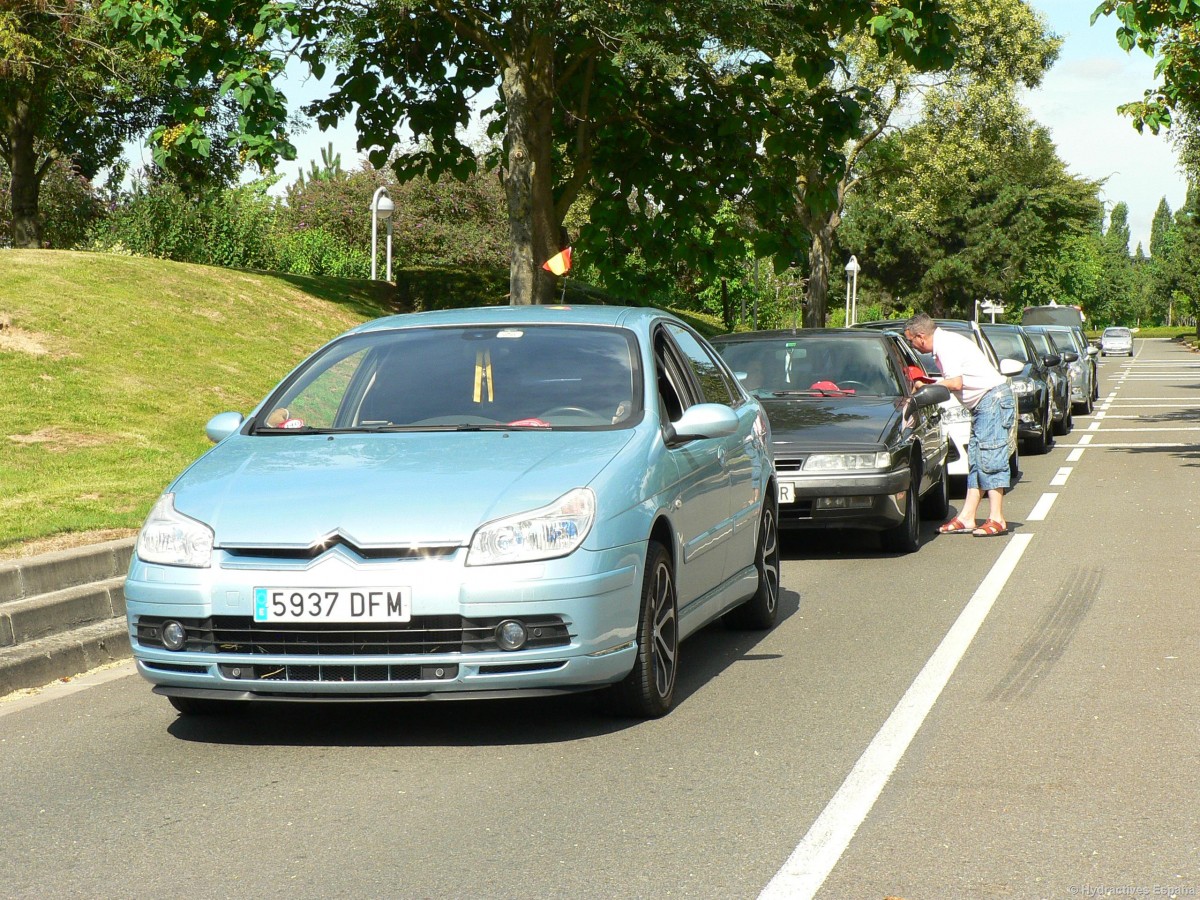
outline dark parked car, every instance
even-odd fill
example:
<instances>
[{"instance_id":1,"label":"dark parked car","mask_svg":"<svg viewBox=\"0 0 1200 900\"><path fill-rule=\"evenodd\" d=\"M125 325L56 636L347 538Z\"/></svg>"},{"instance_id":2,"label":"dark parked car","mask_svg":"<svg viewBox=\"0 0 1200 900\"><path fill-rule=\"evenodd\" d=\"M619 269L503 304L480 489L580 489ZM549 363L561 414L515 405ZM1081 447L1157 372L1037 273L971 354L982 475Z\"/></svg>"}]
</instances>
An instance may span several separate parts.
<instances>
[{"instance_id":1,"label":"dark parked car","mask_svg":"<svg viewBox=\"0 0 1200 900\"><path fill-rule=\"evenodd\" d=\"M1030 453L1039 454L1047 452L1053 443L1053 416L1050 377L1041 355L1030 342L1021 326L1009 324L985 324L981 326L1000 358L1016 360L1022 364L1022 370L1011 375L1011 386L1017 402L1018 434Z\"/></svg>"},{"instance_id":2,"label":"dark parked car","mask_svg":"<svg viewBox=\"0 0 1200 900\"><path fill-rule=\"evenodd\" d=\"M1066 326L1050 325L1025 325L1027 331L1045 333L1051 340L1060 352L1074 352L1077 356L1077 360L1068 364L1071 383L1072 400L1075 411L1085 414L1090 414L1099 395L1098 382L1098 364L1096 358L1099 354L1099 349L1088 344L1085 336L1081 329Z\"/></svg>"},{"instance_id":3,"label":"dark parked car","mask_svg":"<svg viewBox=\"0 0 1200 900\"><path fill-rule=\"evenodd\" d=\"M1072 351L1064 351L1060 352L1046 333L1026 328L1025 332L1030 341L1041 356L1046 366L1051 386L1051 394L1053 414L1053 430L1055 435L1060 436L1068 434L1073 428L1073 416L1069 364L1078 360L1078 354Z\"/></svg>"},{"instance_id":4,"label":"dark parked car","mask_svg":"<svg viewBox=\"0 0 1200 900\"><path fill-rule=\"evenodd\" d=\"M927 385L917 355L897 333L857 329L806 329L789 331L756 332L718 337L712 342L749 391L760 400L770 420L779 493L781 528L862 528L880 531L884 549L912 553L920 544L919 517L940 519L948 514L948 443L940 424L940 405L950 397L945 387Z\"/></svg>"}]
</instances>

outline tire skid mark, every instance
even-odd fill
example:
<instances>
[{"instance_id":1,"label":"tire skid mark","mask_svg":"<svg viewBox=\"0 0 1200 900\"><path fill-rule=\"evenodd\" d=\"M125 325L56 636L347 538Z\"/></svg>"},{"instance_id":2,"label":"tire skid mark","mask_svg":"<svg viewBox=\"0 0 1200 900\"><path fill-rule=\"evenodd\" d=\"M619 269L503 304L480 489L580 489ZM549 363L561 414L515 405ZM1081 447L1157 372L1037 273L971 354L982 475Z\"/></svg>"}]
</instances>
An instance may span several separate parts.
<instances>
[{"instance_id":1,"label":"tire skid mark","mask_svg":"<svg viewBox=\"0 0 1200 900\"><path fill-rule=\"evenodd\" d=\"M1078 569L1068 575L1057 593L1057 599L1041 618L1032 634L1021 647L1013 664L1003 678L988 695L988 701L1007 701L1029 696L1063 655L1069 643L1088 614L1100 588L1102 578L1099 569Z\"/></svg>"}]
</instances>

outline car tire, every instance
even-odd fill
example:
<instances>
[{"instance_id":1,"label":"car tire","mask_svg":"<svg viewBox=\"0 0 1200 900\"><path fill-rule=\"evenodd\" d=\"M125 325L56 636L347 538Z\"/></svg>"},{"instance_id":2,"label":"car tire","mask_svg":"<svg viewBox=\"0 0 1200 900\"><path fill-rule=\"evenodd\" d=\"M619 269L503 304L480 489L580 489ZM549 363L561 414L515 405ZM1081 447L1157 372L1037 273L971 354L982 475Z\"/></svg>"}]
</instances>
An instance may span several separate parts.
<instances>
[{"instance_id":1,"label":"car tire","mask_svg":"<svg viewBox=\"0 0 1200 900\"><path fill-rule=\"evenodd\" d=\"M758 589L752 597L725 614L724 621L728 627L741 630L769 630L777 621L780 590L780 551L777 503L769 500L764 502L760 524L755 563L759 578Z\"/></svg>"},{"instance_id":2,"label":"car tire","mask_svg":"<svg viewBox=\"0 0 1200 900\"><path fill-rule=\"evenodd\" d=\"M941 476L939 483L929 490L920 502L920 515L922 519L937 520L943 519L949 514L950 506L949 497L950 489L948 467L943 463Z\"/></svg>"},{"instance_id":3,"label":"car tire","mask_svg":"<svg viewBox=\"0 0 1200 900\"><path fill-rule=\"evenodd\" d=\"M900 524L881 532L881 543L884 549L890 552L905 553L915 552L920 547L920 519L918 513L918 493L919 477L915 468L910 471L910 478L905 502L904 519Z\"/></svg>"},{"instance_id":4,"label":"car tire","mask_svg":"<svg viewBox=\"0 0 1200 900\"><path fill-rule=\"evenodd\" d=\"M236 704L231 701L218 700L202 698L170 696L167 699L177 712L185 716L215 716L228 714L237 710Z\"/></svg>"},{"instance_id":5,"label":"car tire","mask_svg":"<svg viewBox=\"0 0 1200 900\"><path fill-rule=\"evenodd\" d=\"M1052 430L1052 415L1048 406L1042 412L1039 434L1026 440L1029 453L1037 455L1044 454L1048 452L1053 443Z\"/></svg>"},{"instance_id":6,"label":"car tire","mask_svg":"<svg viewBox=\"0 0 1200 900\"><path fill-rule=\"evenodd\" d=\"M637 632L637 651L633 667L625 678L610 689L611 706L615 713L637 718L658 718L669 712L673 704L678 665L679 629L676 588L672 563L667 550L659 543L651 541L648 545Z\"/></svg>"},{"instance_id":7,"label":"car tire","mask_svg":"<svg viewBox=\"0 0 1200 900\"><path fill-rule=\"evenodd\" d=\"M1053 423L1053 431L1056 436L1063 436L1067 434L1071 431L1073 423L1071 404L1068 396L1068 400L1064 408L1063 414L1060 420Z\"/></svg>"}]
</instances>

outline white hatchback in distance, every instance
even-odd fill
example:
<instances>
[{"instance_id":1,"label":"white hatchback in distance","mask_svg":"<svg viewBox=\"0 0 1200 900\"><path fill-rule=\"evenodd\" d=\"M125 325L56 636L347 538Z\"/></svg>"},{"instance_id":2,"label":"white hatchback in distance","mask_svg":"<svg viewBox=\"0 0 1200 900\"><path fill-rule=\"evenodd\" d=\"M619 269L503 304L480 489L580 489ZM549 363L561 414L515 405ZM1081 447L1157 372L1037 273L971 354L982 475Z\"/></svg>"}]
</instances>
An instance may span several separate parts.
<instances>
[{"instance_id":1,"label":"white hatchback in distance","mask_svg":"<svg viewBox=\"0 0 1200 900\"><path fill-rule=\"evenodd\" d=\"M1100 351L1102 356L1115 355L1124 355L1132 357L1133 353L1133 338L1131 330L1126 327L1107 327L1102 334L1100 341Z\"/></svg>"}]
</instances>

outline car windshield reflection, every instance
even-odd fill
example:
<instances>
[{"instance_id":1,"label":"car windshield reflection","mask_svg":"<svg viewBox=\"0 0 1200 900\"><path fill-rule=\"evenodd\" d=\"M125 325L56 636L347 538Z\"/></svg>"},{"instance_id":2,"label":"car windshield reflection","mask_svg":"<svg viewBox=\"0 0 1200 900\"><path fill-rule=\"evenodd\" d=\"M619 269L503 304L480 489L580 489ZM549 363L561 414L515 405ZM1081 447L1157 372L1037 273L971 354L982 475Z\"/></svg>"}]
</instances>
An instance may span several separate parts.
<instances>
[{"instance_id":1,"label":"car windshield reflection","mask_svg":"<svg viewBox=\"0 0 1200 900\"><path fill-rule=\"evenodd\" d=\"M638 369L631 335L618 328L538 325L503 328L425 328L352 334L332 344L298 369L262 407L254 434L571 429L626 428L640 416Z\"/></svg>"},{"instance_id":2,"label":"car windshield reflection","mask_svg":"<svg viewBox=\"0 0 1200 900\"><path fill-rule=\"evenodd\" d=\"M718 348L734 371L744 374L743 385L757 396L820 397L864 395L894 397L902 396L901 386L889 364L886 348L882 340L865 340L857 336L811 338L799 335L772 340L723 341Z\"/></svg>"}]
</instances>

